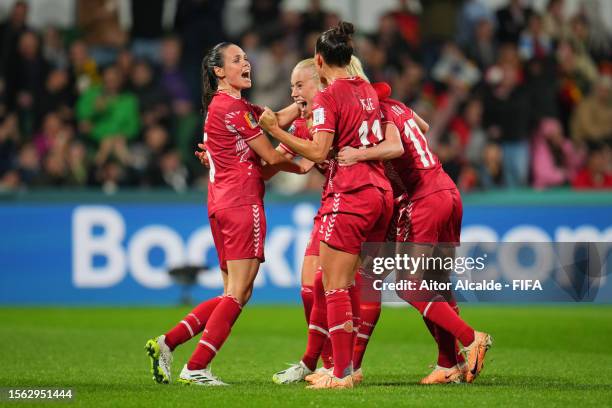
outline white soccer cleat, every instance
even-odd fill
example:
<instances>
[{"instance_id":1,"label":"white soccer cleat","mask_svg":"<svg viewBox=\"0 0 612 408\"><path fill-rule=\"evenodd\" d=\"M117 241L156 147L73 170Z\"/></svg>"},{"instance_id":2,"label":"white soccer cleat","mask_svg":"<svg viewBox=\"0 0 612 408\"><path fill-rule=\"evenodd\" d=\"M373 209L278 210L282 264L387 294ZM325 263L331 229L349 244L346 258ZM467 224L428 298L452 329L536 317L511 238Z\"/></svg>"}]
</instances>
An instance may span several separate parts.
<instances>
[{"instance_id":1,"label":"white soccer cleat","mask_svg":"<svg viewBox=\"0 0 612 408\"><path fill-rule=\"evenodd\" d=\"M221 381L216 377L211 372L210 368L207 368L199 370L189 370L186 364L182 370L179 377L178 382L179 382L185 385L212 386L227 386L228 384Z\"/></svg>"},{"instance_id":2,"label":"white soccer cleat","mask_svg":"<svg viewBox=\"0 0 612 408\"><path fill-rule=\"evenodd\" d=\"M148 340L145 346L146 351L151 360L151 371L154 381L161 384L168 384L171 380L171 367L173 359L172 351L168 347L165 342L165 334L152 339Z\"/></svg>"},{"instance_id":3,"label":"white soccer cleat","mask_svg":"<svg viewBox=\"0 0 612 408\"><path fill-rule=\"evenodd\" d=\"M272 378L273 382L277 384L288 384L300 382L304 380L306 376L307 376L313 372L301 361L297 364L293 364L285 370L275 373Z\"/></svg>"}]
</instances>

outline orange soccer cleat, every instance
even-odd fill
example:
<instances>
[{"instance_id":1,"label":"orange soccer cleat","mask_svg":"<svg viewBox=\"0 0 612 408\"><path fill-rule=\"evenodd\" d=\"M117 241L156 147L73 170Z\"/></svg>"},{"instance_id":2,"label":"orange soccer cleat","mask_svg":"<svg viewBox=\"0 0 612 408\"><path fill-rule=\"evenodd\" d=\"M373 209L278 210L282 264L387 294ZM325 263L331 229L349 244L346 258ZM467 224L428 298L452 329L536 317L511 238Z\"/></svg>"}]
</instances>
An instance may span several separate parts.
<instances>
[{"instance_id":1,"label":"orange soccer cleat","mask_svg":"<svg viewBox=\"0 0 612 408\"><path fill-rule=\"evenodd\" d=\"M315 383L305 388L312 389L352 389L354 385L352 375L348 375L341 379L329 374L323 376Z\"/></svg>"},{"instance_id":2,"label":"orange soccer cleat","mask_svg":"<svg viewBox=\"0 0 612 408\"><path fill-rule=\"evenodd\" d=\"M355 386L363 381L363 374L361 368L355 370L352 375L353 383Z\"/></svg>"},{"instance_id":3,"label":"orange soccer cleat","mask_svg":"<svg viewBox=\"0 0 612 408\"><path fill-rule=\"evenodd\" d=\"M322 377L333 373L333 368L327 369L323 367L320 367L312 373L308 375L304 378L304 380L312 385L313 384L317 382Z\"/></svg>"},{"instance_id":4,"label":"orange soccer cleat","mask_svg":"<svg viewBox=\"0 0 612 408\"><path fill-rule=\"evenodd\" d=\"M474 341L466 348L467 354L467 364L468 370L466 376L466 382L471 383L478 377L484 366L484 360L487 352L492 344L492 337L486 333L475 331Z\"/></svg>"},{"instance_id":5,"label":"orange soccer cleat","mask_svg":"<svg viewBox=\"0 0 612 408\"><path fill-rule=\"evenodd\" d=\"M421 380L420 383L426 385L439 384L458 383L463 382L464 378L464 374L459 366L454 366L450 368L446 368L438 366L436 366L432 372Z\"/></svg>"}]
</instances>

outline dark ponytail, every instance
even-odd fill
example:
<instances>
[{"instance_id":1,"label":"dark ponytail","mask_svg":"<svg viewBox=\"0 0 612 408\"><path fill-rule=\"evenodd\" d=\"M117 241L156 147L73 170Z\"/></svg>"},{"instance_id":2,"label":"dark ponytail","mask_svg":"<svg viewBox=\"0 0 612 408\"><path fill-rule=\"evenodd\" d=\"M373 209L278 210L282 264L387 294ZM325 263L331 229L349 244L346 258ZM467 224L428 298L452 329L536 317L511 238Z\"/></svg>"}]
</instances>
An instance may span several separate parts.
<instances>
[{"instance_id":1,"label":"dark ponytail","mask_svg":"<svg viewBox=\"0 0 612 408\"><path fill-rule=\"evenodd\" d=\"M343 67L349 64L353 53L352 35L354 32L354 27L352 23L346 22L340 22L337 26L330 29L321 34L317 40L315 48L315 52L321 54L326 64L333 66Z\"/></svg>"},{"instance_id":2,"label":"dark ponytail","mask_svg":"<svg viewBox=\"0 0 612 408\"><path fill-rule=\"evenodd\" d=\"M221 42L212 48L204 57L202 61L202 109L204 114L205 114L212 99L218 87L218 79L214 71L214 67L224 67L223 54L223 50L233 44L229 42Z\"/></svg>"}]
</instances>

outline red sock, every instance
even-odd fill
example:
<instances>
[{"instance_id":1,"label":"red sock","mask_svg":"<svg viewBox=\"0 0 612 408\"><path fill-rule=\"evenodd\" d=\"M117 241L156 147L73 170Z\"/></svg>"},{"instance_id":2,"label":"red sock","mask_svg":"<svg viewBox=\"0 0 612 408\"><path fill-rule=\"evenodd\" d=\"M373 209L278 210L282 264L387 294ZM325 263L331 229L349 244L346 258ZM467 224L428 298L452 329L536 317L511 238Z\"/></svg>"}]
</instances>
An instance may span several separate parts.
<instances>
[{"instance_id":1,"label":"red sock","mask_svg":"<svg viewBox=\"0 0 612 408\"><path fill-rule=\"evenodd\" d=\"M351 302L352 307L353 323L353 348L355 345L357 340L357 336L358 330L360 326L360 288L361 278L360 272L357 272L354 283L349 287L349 294Z\"/></svg>"},{"instance_id":2,"label":"red sock","mask_svg":"<svg viewBox=\"0 0 612 408\"><path fill-rule=\"evenodd\" d=\"M321 352L321 359L323 363L323 367L327 369L329 369L333 367L333 357L331 341L328 337L324 343L323 348Z\"/></svg>"},{"instance_id":3,"label":"red sock","mask_svg":"<svg viewBox=\"0 0 612 408\"><path fill-rule=\"evenodd\" d=\"M332 344L334 365L334 375L338 378L343 378L351 374L351 366L353 347L353 334L352 309L350 297L347 289L338 289L326 291L328 326Z\"/></svg>"},{"instance_id":4,"label":"red sock","mask_svg":"<svg viewBox=\"0 0 612 408\"><path fill-rule=\"evenodd\" d=\"M474 341L474 330L461 319L449 305L446 301L432 301L428 302L412 301L409 303L414 307L425 317L441 328L449 332L460 341L466 347Z\"/></svg>"},{"instance_id":5,"label":"red sock","mask_svg":"<svg viewBox=\"0 0 612 408\"><path fill-rule=\"evenodd\" d=\"M305 316L307 324L308 324L310 320L310 316L313 305L313 285L303 285L301 288L301 295Z\"/></svg>"},{"instance_id":6,"label":"red sock","mask_svg":"<svg viewBox=\"0 0 612 408\"><path fill-rule=\"evenodd\" d=\"M380 315L381 309L381 303L361 303L360 313L361 319L356 342L353 353L353 368L357 371L361 366L368 342L373 332Z\"/></svg>"},{"instance_id":7,"label":"red sock","mask_svg":"<svg viewBox=\"0 0 612 408\"><path fill-rule=\"evenodd\" d=\"M463 354L460 349L459 346L458 342L456 338L453 339L453 340L455 347L454 346L455 357L458 365L459 364L460 365L465 363L465 359ZM453 300L449 301L449 305L453 308L457 315L459 315L459 308L454 298Z\"/></svg>"},{"instance_id":8,"label":"red sock","mask_svg":"<svg viewBox=\"0 0 612 408\"><path fill-rule=\"evenodd\" d=\"M240 314L242 309L241 305L236 298L226 295L221 298L219 303L211 315L207 325L199 342L188 363L188 370L197 370L206 368L223 344L229 335L232 327Z\"/></svg>"},{"instance_id":9,"label":"red sock","mask_svg":"<svg viewBox=\"0 0 612 408\"><path fill-rule=\"evenodd\" d=\"M322 279L322 273L319 267L316 273L313 288L313 305L310 316L307 345L305 353L301 360L309 369L314 370L321 355L324 348L324 344L329 341L329 334L327 328L327 310L325 296Z\"/></svg>"},{"instance_id":10,"label":"red sock","mask_svg":"<svg viewBox=\"0 0 612 408\"><path fill-rule=\"evenodd\" d=\"M197 306L181 321L172 329L165 334L165 342L172 351L179 345L184 343L200 333L204 328L210 316L223 297L219 296L201 303Z\"/></svg>"},{"instance_id":11,"label":"red sock","mask_svg":"<svg viewBox=\"0 0 612 408\"><path fill-rule=\"evenodd\" d=\"M474 330L465 322L461 319L449 304L444 297L437 293L424 290L422 290L415 294L410 291L397 291L398 296L406 301L414 307L425 317L441 328L449 332L461 342L466 347L474 341ZM429 301L423 301L420 299L432 299Z\"/></svg>"}]
</instances>

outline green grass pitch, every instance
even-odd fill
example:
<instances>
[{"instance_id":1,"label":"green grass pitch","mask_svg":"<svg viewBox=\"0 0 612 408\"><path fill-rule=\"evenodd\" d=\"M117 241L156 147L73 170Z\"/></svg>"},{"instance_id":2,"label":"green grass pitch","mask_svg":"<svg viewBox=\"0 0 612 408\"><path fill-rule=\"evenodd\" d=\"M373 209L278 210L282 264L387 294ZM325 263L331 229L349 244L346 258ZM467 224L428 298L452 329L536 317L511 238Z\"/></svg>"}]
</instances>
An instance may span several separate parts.
<instances>
[{"instance_id":1,"label":"green grass pitch","mask_svg":"<svg viewBox=\"0 0 612 408\"><path fill-rule=\"evenodd\" d=\"M365 382L354 390L322 391L305 390L303 385L279 386L271 383L271 375L286 363L298 360L304 347L306 327L301 309L296 306L251 306L246 308L225 345L213 364L213 372L232 387L214 388L187 387L178 384L160 385L153 383L143 347L147 338L163 333L186 314L187 309L172 308L0 308L0 338L2 342L2 368L0 372L0 387L73 387L76 399L68 406L100 406L117 407L140 406L192 406L215 407L252 406L319 407L420 406L434 407L487 406L566 406L595 407L610 406L612 399L612 306L464 306L462 313L475 327L488 330L495 340L481 377L472 385L420 386L415 383L428 372L435 357L435 348L423 323L415 311L407 308L384 308L364 361ZM193 340L177 349L173 373L175 379L196 344ZM4 400L0 406L27 406L22 403L10 403Z\"/></svg>"}]
</instances>

